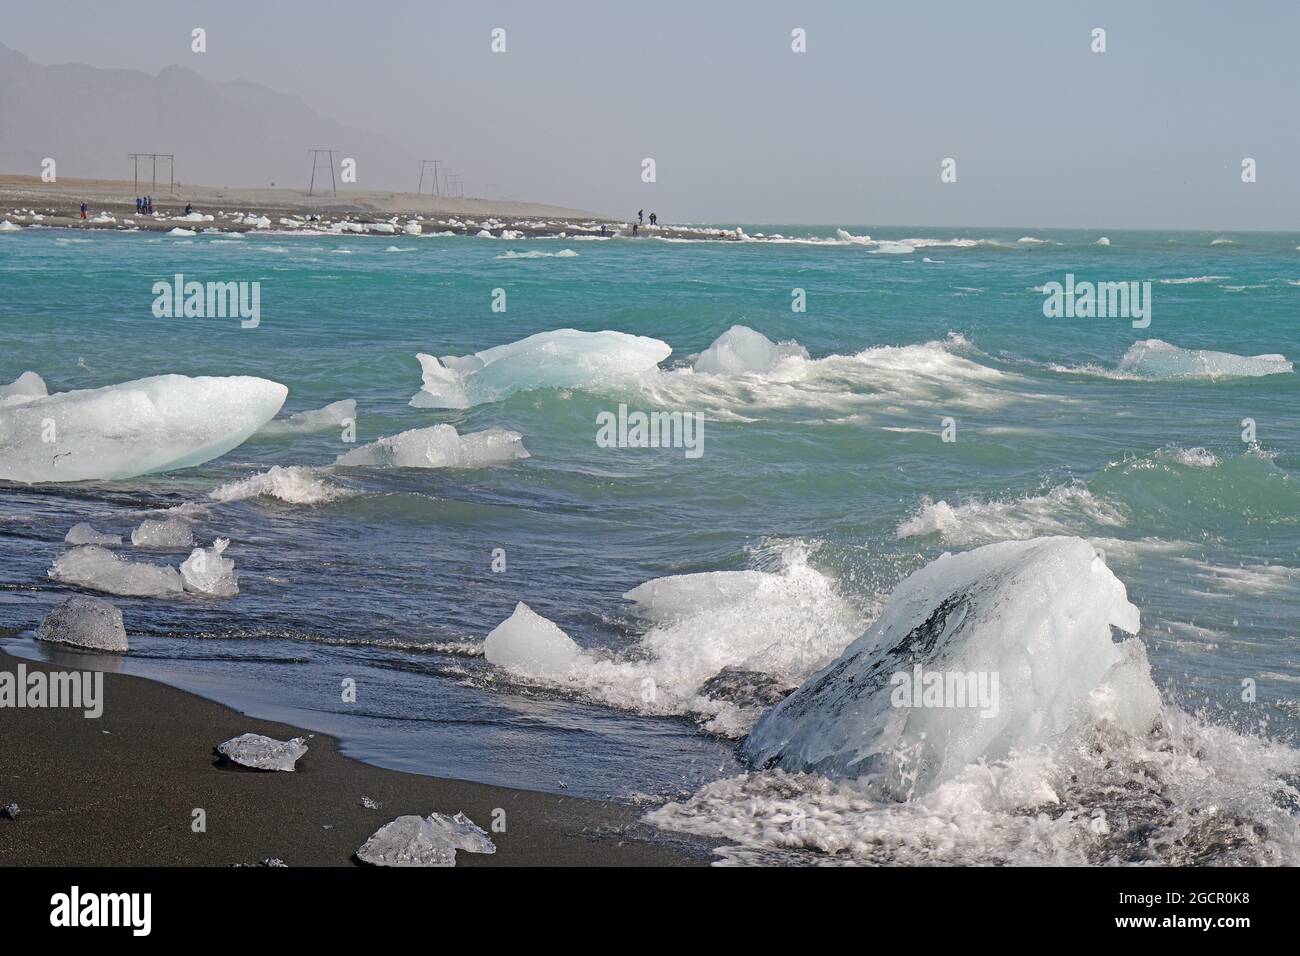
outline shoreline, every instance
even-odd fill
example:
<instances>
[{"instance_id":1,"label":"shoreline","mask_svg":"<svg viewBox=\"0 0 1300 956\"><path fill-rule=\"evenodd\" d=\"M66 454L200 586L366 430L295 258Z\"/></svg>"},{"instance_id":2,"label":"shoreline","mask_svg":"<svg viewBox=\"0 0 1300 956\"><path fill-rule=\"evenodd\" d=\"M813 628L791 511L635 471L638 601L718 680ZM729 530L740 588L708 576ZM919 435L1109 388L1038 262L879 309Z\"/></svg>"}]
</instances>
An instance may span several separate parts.
<instances>
[{"instance_id":1,"label":"shoreline","mask_svg":"<svg viewBox=\"0 0 1300 956\"><path fill-rule=\"evenodd\" d=\"M136 186L130 181L64 179L56 183L43 183L39 177L0 173L0 219L22 227L58 227L166 233L175 228L227 233L246 232L359 235L369 234L408 238L439 233L475 236L486 230L496 238L643 238L737 240L736 233L714 228L642 225L633 237L630 223L608 216L569 208L529 202L439 197L421 194L347 189L338 194L308 196L305 191L280 188L271 189L177 185L174 191L164 185L154 198L155 216L140 215L135 209ZM196 214L210 219L186 219L184 212L187 203L192 203ZM420 225L422 233L405 232L399 220ZM80 219L79 206L83 200L89 205L87 220ZM140 185L139 194L148 193L154 188L151 182ZM245 220L268 219L269 223L261 226Z\"/></svg>"},{"instance_id":2,"label":"shoreline","mask_svg":"<svg viewBox=\"0 0 1300 956\"><path fill-rule=\"evenodd\" d=\"M285 724L251 718L213 701L146 678L104 671L103 716L89 720L76 708L5 708L0 745L0 805L19 804L18 820L0 819L0 864L8 866L228 866L278 858L290 866L356 866L353 854L376 829L400 815L463 812L486 829L505 811L506 832L492 832L497 854L458 853L456 866L674 866L707 865L713 858L708 845L665 833L666 843L648 842L653 828L640 822L642 810L632 806L386 770L341 755L336 738L316 733L294 773L250 771L219 765L213 747L248 731L283 740L308 733ZM15 673L20 662L29 672L67 669L10 654L0 647L0 671ZM206 833L190 829L196 807L206 811ZM380 802L380 810L362 807L363 795ZM80 669L95 670L93 654Z\"/></svg>"}]
</instances>

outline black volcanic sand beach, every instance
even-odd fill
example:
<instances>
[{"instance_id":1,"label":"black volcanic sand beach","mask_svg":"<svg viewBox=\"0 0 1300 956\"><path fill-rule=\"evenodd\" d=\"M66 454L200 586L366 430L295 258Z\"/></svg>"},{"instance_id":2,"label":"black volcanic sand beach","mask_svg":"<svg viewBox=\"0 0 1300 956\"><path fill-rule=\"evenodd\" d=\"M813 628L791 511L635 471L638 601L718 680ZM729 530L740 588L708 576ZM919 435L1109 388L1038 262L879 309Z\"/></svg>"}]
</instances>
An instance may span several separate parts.
<instances>
[{"instance_id":1,"label":"black volcanic sand beach","mask_svg":"<svg viewBox=\"0 0 1300 956\"><path fill-rule=\"evenodd\" d=\"M673 845L646 842L656 832L637 822L641 812L634 807L396 772L367 765L341 755L333 738L316 734L294 772L261 772L219 765L215 745L250 731L283 740L305 733L283 724L252 719L217 703L141 678L105 672L103 715L93 720L72 709L0 709L0 805L19 804L18 820L0 819L0 865L182 865L225 866L277 858L294 867L355 865L354 853L376 829L400 815L463 812L489 830L496 807L505 810L506 831L491 834L498 849L494 856L457 852L457 865L698 865L710 862L709 848L658 835ZM0 670L15 673L19 662L31 670L55 669L0 652ZM194 808L206 810L207 833L191 832ZM363 795L382 803L377 811L362 807Z\"/></svg>"}]
</instances>

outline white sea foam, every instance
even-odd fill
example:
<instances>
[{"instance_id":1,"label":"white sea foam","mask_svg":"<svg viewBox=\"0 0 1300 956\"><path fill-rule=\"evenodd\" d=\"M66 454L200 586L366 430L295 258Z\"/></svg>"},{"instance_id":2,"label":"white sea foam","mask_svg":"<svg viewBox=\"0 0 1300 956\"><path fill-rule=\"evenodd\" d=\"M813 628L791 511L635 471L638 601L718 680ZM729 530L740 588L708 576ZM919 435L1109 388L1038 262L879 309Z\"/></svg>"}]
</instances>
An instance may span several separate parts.
<instances>
[{"instance_id":1,"label":"white sea foam","mask_svg":"<svg viewBox=\"0 0 1300 956\"><path fill-rule=\"evenodd\" d=\"M841 597L832 580L809 565L806 551L797 545L786 549L780 571L707 572L654 579L625 594L650 626L632 650L618 654L582 650L554 624L528 611L520 622L518 609L503 632L511 637L511 676L615 707L647 714L682 714L699 718L710 731L729 736L742 735L758 716L763 705L794 686L841 651L863 627L865 611ZM532 634L538 635L536 664L528 664L524 651ZM488 648L488 661L501 651Z\"/></svg>"},{"instance_id":2,"label":"white sea foam","mask_svg":"<svg viewBox=\"0 0 1300 956\"><path fill-rule=\"evenodd\" d=\"M324 470L302 466L282 466L276 465L267 471L241 480L225 484L212 491L209 497L222 502L236 501L262 496L276 499L290 504L305 505L322 504L349 496L353 493L329 481Z\"/></svg>"},{"instance_id":3,"label":"white sea foam","mask_svg":"<svg viewBox=\"0 0 1300 956\"><path fill-rule=\"evenodd\" d=\"M518 252L510 250L494 258L501 260L537 259L544 258L571 258L578 257L578 253L569 249L565 249L555 252L549 252L534 250L523 252Z\"/></svg>"},{"instance_id":4,"label":"white sea foam","mask_svg":"<svg viewBox=\"0 0 1300 956\"><path fill-rule=\"evenodd\" d=\"M1198 284L1205 284L1212 283L1228 279L1230 276L1216 275L1201 275L1201 276L1174 278L1165 278L1156 280L1158 284L1171 285Z\"/></svg>"},{"instance_id":5,"label":"white sea foam","mask_svg":"<svg viewBox=\"0 0 1300 956\"><path fill-rule=\"evenodd\" d=\"M946 544L965 545L1008 539L1022 539L1051 534L1075 534L1086 533L1097 526L1122 526L1126 520L1119 509L1096 496L1080 482L1055 487L1043 494L1007 500L987 501L973 500L954 506L943 500L936 502L924 497L917 513L897 526L896 537L900 539L938 535Z\"/></svg>"}]
</instances>

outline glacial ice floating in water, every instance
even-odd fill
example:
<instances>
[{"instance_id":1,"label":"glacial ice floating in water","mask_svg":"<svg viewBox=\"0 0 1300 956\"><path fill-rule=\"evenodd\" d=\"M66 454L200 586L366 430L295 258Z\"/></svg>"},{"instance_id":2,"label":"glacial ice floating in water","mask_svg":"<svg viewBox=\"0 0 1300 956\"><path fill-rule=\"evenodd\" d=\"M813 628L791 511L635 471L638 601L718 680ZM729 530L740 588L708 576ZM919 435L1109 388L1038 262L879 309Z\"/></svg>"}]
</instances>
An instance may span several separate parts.
<instances>
[{"instance_id":1,"label":"glacial ice floating in water","mask_svg":"<svg viewBox=\"0 0 1300 956\"><path fill-rule=\"evenodd\" d=\"M504 464L511 461L530 457L522 444L522 434L495 427L461 436L452 425L442 424L425 428L408 430L359 447L339 456L335 464L346 466L419 468L478 468Z\"/></svg>"},{"instance_id":2,"label":"glacial ice floating in water","mask_svg":"<svg viewBox=\"0 0 1300 956\"><path fill-rule=\"evenodd\" d=\"M623 384L656 369L671 353L671 347L661 340L614 331L584 332L569 328L534 334L522 340L461 357L417 354L422 369L423 387L409 402L416 408L465 408L484 403L504 400L516 392L544 388L595 388Z\"/></svg>"},{"instance_id":3,"label":"glacial ice floating in water","mask_svg":"<svg viewBox=\"0 0 1300 956\"><path fill-rule=\"evenodd\" d=\"M1080 538L1052 537L992 544L963 553L943 555L899 584L876 621L833 662L763 716L745 743L742 752L757 767L863 779L893 799L911 799L952 778L973 762L1005 759L1012 751L1058 742L1081 720L1106 723L1133 736L1148 733L1159 719L1161 705L1140 640L1114 642L1111 627L1135 635L1140 613L1128 600L1125 588L1088 543Z\"/></svg>"},{"instance_id":4,"label":"glacial ice floating in water","mask_svg":"<svg viewBox=\"0 0 1300 956\"><path fill-rule=\"evenodd\" d=\"M1262 354L1254 356L1245 356L1216 351L1184 349L1158 339L1141 340L1131 346L1120 361L1119 372L1155 379L1216 379L1230 377L1255 377L1294 372L1293 364L1280 354Z\"/></svg>"},{"instance_id":5,"label":"glacial ice floating in water","mask_svg":"<svg viewBox=\"0 0 1300 956\"><path fill-rule=\"evenodd\" d=\"M742 325L733 325L729 330L717 338L694 362L695 372L732 375L751 373L766 373L772 371L780 361L790 357L810 358L807 350L796 342L774 343L761 333Z\"/></svg>"},{"instance_id":6,"label":"glacial ice floating in water","mask_svg":"<svg viewBox=\"0 0 1300 956\"><path fill-rule=\"evenodd\" d=\"M356 853L358 859L370 865L400 867L450 867L455 865L457 850L489 854L496 852L495 846L484 830L473 823L462 811L451 817L435 813L426 818L413 815L400 816L375 832Z\"/></svg>"},{"instance_id":7,"label":"glacial ice floating in water","mask_svg":"<svg viewBox=\"0 0 1300 956\"><path fill-rule=\"evenodd\" d=\"M269 421L260 431L261 434L281 434L304 433L326 430L341 426L347 421L356 421L356 401L352 399L344 399L327 405L322 408L296 412L286 418Z\"/></svg>"},{"instance_id":8,"label":"glacial ice floating in water","mask_svg":"<svg viewBox=\"0 0 1300 956\"><path fill-rule=\"evenodd\" d=\"M74 595L53 608L36 630L35 637L39 640L60 643L87 649L117 653L127 653L128 643L121 611L108 601L84 595Z\"/></svg>"},{"instance_id":9,"label":"glacial ice floating in water","mask_svg":"<svg viewBox=\"0 0 1300 956\"><path fill-rule=\"evenodd\" d=\"M131 542L136 547L162 549L182 549L191 548L196 544L190 524L174 516L162 520L146 519L132 531Z\"/></svg>"},{"instance_id":10,"label":"glacial ice floating in water","mask_svg":"<svg viewBox=\"0 0 1300 956\"><path fill-rule=\"evenodd\" d=\"M195 548L187 560L180 565L180 572L185 590L217 597L232 597L238 594L238 576L235 570L235 561L222 557L229 544L229 539L217 538L211 549Z\"/></svg>"},{"instance_id":11,"label":"glacial ice floating in water","mask_svg":"<svg viewBox=\"0 0 1300 956\"><path fill-rule=\"evenodd\" d=\"M7 385L0 385L0 407L21 404L47 396L48 392L46 384L39 374L31 370L23 372L14 382Z\"/></svg>"},{"instance_id":12,"label":"glacial ice floating in water","mask_svg":"<svg viewBox=\"0 0 1300 956\"><path fill-rule=\"evenodd\" d=\"M47 575L53 580L79 587L123 596L156 597L174 596L183 593L183 580L177 568L134 562L119 557L101 547L91 545L73 548L56 558Z\"/></svg>"},{"instance_id":13,"label":"glacial ice floating in water","mask_svg":"<svg viewBox=\"0 0 1300 956\"><path fill-rule=\"evenodd\" d=\"M99 388L58 393L9 407L0 407L0 479L30 483L126 479L145 474L191 467L221 456L242 443L278 412L287 395L286 386L264 379L244 376L200 377L162 375Z\"/></svg>"},{"instance_id":14,"label":"glacial ice floating in water","mask_svg":"<svg viewBox=\"0 0 1300 956\"><path fill-rule=\"evenodd\" d=\"M65 543L74 546L87 545L110 546L120 546L123 542L121 536L100 532L87 522L81 522L71 527L65 536Z\"/></svg>"},{"instance_id":15,"label":"glacial ice floating in water","mask_svg":"<svg viewBox=\"0 0 1300 956\"><path fill-rule=\"evenodd\" d=\"M533 611L524 602L519 602L511 616L493 629L487 636L484 643L484 656L489 663L526 676L555 679L562 677L583 661L585 657L579 647L564 631L551 621Z\"/></svg>"},{"instance_id":16,"label":"glacial ice floating in water","mask_svg":"<svg viewBox=\"0 0 1300 956\"><path fill-rule=\"evenodd\" d=\"M279 741L260 734L246 733L222 743L216 747L217 752L236 764L258 770L294 772L296 763L309 749L306 742L310 737L297 737L287 741Z\"/></svg>"}]
</instances>

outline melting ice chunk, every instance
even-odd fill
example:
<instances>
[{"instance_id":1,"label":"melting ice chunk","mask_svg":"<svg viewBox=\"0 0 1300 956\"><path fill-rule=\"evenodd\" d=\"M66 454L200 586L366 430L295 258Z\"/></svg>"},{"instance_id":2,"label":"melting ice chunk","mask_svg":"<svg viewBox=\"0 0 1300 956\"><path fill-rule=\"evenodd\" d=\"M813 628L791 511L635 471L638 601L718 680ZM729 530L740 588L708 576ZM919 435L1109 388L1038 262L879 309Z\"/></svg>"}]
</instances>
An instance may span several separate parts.
<instances>
[{"instance_id":1,"label":"melting ice chunk","mask_svg":"<svg viewBox=\"0 0 1300 956\"><path fill-rule=\"evenodd\" d=\"M132 546L144 548L171 549L182 549L194 547L195 540L189 524L179 518L172 517L162 520L145 519L132 533Z\"/></svg>"},{"instance_id":2,"label":"melting ice chunk","mask_svg":"<svg viewBox=\"0 0 1300 956\"><path fill-rule=\"evenodd\" d=\"M260 770L293 772L296 763L309 749L306 742L310 737L299 737L286 741L280 741L258 734L246 733L218 745L216 751L238 765Z\"/></svg>"},{"instance_id":3,"label":"melting ice chunk","mask_svg":"<svg viewBox=\"0 0 1300 956\"><path fill-rule=\"evenodd\" d=\"M484 645L485 658L490 663L530 677L557 678L571 671L584 657L578 645L554 623L532 611L524 602L519 602L511 616L487 634Z\"/></svg>"},{"instance_id":4,"label":"melting ice chunk","mask_svg":"<svg viewBox=\"0 0 1300 956\"><path fill-rule=\"evenodd\" d=\"M103 548L94 545L77 547L62 554L55 560L48 573L52 580L97 591L125 596L160 597L182 594L184 588L180 573L174 568L134 562L119 557Z\"/></svg>"},{"instance_id":5,"label":"melting ice chunk","mask_svg":"<svg viewBox=\"0 0 1300 956\"><path fill-rule=\"evenodd\" d=\"M355 421L357 402L351 398L332 403L321 408L292 413L287 419L269 421L261 430L261 434L282 434L314 432L333 428L341 425L350 420Z\"/></svg>"},{"instance_id":6,"label":"melting ice chunk","mask_svg":"<svg viewBox=\"0 0 1300 956\"><path fill-rule=\"evenodd\" d=\"M65 543L75 546L84 545L119 546L123 543L121 536L104 533L98 531L88 523L83 522L75 525L70 529L65 537Z\"/></svg>"},{"instance_id":7,"label":"melting ice chunk","mask_svg":"<svg viewBox=\"0 0 1300 956\"><path fill-rule=\"evenodd\" d=\"M743 747L754 765L838 777L864 777L891 798L910 800L976 762L1002 760L1013 750L1057 742L1082 716L1109 721L1132 735L1148 732L1160 713L1160 702L1139 641L1113 642L1110 627L1135 634L1140 613L1127 599L1126 590L1088 543L1078 538L1052 537L993 544L960 554L946 554L902 581L877 619L844 653L762 717Z\"/></svg>"},{"instance_id":8,"label":"melting ice chunk","mask_svg":"<svg viewBox=\"0 0 1300 956\"><path fill-rule=\"evenodd\" d=\"M400 816L375 832L356 853L358 859L370 865L400 867L454 867L457 849L478 853L495 853L496 847L486 833L461 812L452 817L435 813L426 818L413 815Z\"/></svg>"},{"instance_id":9,"label":"melting ice chunk","mask_svg":"<svg viewBox=\"0 0 1300 956\"><path fill-rule=\"evenodd\" d=\"M354 449L338 457L335 464L351 466L424 468L476 468L502 464L510 461L530 457L522 445L522 434L497 427L460 436L452 425L443 424L425 428L409 430Z\"/></svg>"},{"instance_id":10,"label":"melting ice chunk","mask_svg":"<svg viewBox=\"0 0 1300 956\"><path fill-rule=\"evenodd\" d=\"M195 548L189 558L181 564L180 571L185 590L220 597L232 597L238 594L238 576L235 571L235 562L222 556L229 544L229 539L217 538L210 550Z\"/></svg>"},{"instance_id":11,"label":"melting ice chunk","mask_svg":"<svg viewBox=\"0 0 1300 956\"><path fill-rule=\"evenodd\" d=\"M783 359L795 356L806 359L810 356L805 348L795 342L774 343L761 333L742 325L733 325L730 329L713 342L696 360L694 367L696 372L731 375L769 372Z\"/></svg>"},{"instance_id":12,"label":"melting ice chunk","mask_svg":"<svg viewBox=\"0 0 1300 956\"><path fill-rule=\"evenodd\" d=\"M13 405L25 403L37 398L45 397L48 393L46 383L35 371L25 371L15 381L8 385L0 385L0 406Z\"/></svg>"},{"instance_id":13,"label":"melting ice chunk","mask_svg":"<svg viewBox=\"0 0 1300 956\"><path fill-rule=\"evenodd\" d=\"M1158 339L1150 339L1137 342L1131 346L1121 360L1119 367L1120 372L1156 379L1183 379L1192 378L1215 379L1226 377L1254 377L1293 372L1293 364L1280 354L1265 354L1249 356L1206 350L1191 350L1178 347Z\"/></svg>"},{"instance_id":14,"label":"melting ice chunk","mask_svg":"<svg viewBox=\"0 0 1300 956\"><path fill-rule=\"evenodd\" d=\"M277 413L287 394L286 386L264 379L243 376L194 378L178 375L163 375L100 388L58 393L13 406L0 407L0 479L25 482L52 482L125 479L144 474L190 467L214 459L238 446Z\"/></svg>"},{"instance_id":15,"label":"melting ice chunk","mask_svg":"<svg viewBox=\"0 0 1300 956\"><path fill-rule=\"evenodd\" d=\"M74 595L52 609L34 634L38 640L61 643L89 649L121 653L128 652L128 641L120 609L105 600L87 596Z\"/></svg>"},{"instance_id":16,"label":"melting ice chunk","mask_svg":"<svg viewBox=\"0 0 1300 956\"><path fill-rule=\"evenodd\" d=\"M653 370L672 353L671 347L660 340L613 331L587 332L565 329L534 334L522 340L462 357L417 355L422 367L423 387L409 403L418 408L465 408L482 403L500 401L519 391L543 388L594 388L625 383Z\"/></svg>"}]
</instances>

